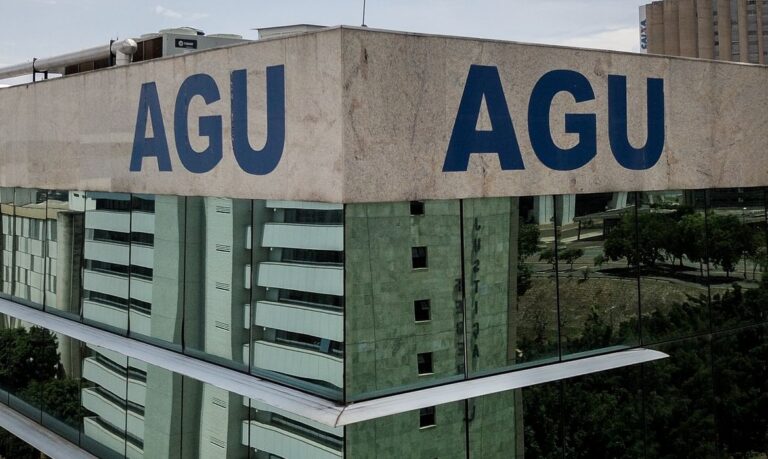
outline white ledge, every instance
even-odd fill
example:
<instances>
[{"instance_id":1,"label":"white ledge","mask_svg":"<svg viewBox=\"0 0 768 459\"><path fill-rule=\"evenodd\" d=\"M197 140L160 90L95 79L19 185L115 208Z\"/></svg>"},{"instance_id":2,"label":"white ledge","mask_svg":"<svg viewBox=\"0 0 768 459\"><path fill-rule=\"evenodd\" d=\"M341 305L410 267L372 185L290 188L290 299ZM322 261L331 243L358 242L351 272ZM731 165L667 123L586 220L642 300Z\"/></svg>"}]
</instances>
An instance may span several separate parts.
<instances>
[{"instance_id":1,"label":"white ledge","mask_svg":"<svg viewBox=\"0 0 768 459\"><path fill-rule=\"evenodd\" d=\"M637 348L495 375L476 378L350 404L346 406L246 374L162 348L12 302L0 298L0 313L46 328L92 345L100 346L183 375L331 427L339 427L423 408L535 385L653 361L669 357L664 353L649 349Z\"/></svg>"},{"instance_id":2,"label":"white ledge","mask_svg":"<svg viewBox=\"0 0 768 459\"><path fill-rule=\"evenodd\" d=\"M12 409L4 404L0 404L0 426L22 440L51 458L62 459L96 459L96 457L55 433L42 425L35 422Z\"/></svg>"}]
</instances>

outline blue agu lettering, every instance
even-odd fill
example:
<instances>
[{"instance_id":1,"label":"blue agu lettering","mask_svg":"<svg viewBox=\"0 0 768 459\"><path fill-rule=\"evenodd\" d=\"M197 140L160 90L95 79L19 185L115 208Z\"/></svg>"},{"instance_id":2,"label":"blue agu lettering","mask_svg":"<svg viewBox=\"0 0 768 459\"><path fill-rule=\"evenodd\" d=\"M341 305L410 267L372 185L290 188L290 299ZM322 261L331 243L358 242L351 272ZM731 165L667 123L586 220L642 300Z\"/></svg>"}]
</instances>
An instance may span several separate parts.
<instances>
[{"instance_id":1,"label":"blue agu lettering","mask_svg":"<svg viewBox=\"0 0 768 459\"><path fill-rule=\"evenodd\" d=\"M172 171L165 131L156 84L152 82L143 84L140 91L139 105L130 165L130 171L141 171L143 157L156 157L158 162L158 170L163 171ZM153 137L145 137L146 133L148 114L152 124Z\"/></svg>"},{"instance_id":2,"label":"blue agu lettering","mask_svg":"<svg viewBox=\"0 0 768 459\"><path fill-rule=\"evenodd\" d=\"M497 153L503 170L524 169L519 146L497 68L490 66L471 65L447 150L443 168L444 172L467 171L471 153ZM579 142L571 148L563 149L554 142L550 124L550 112L554 97L561 92L569 92L577 103L595 100L593 88L585 76L573 70L553 70L542 76L533 88L528 107L528 127L531 146L538 159L551 170L570 171L583 167L597 155L597 117L595 113L564 114L565 132L578 134ZM663 79L647 78L647 141L643 147L634 148L628 140L627 78L621 75L608 75L608 127L610 146L613 156L622 167L632 170L644 170L655 166L663 152L665 140L665 115ZM476 127L483 98L485 98L492 127L491 131L477 131Z\"/></svg>"},{"instance_id":3,"label":"blue agu lettering","mask_svg":"<svg viewBox=\"0 0 768 459\"><path fill-rule=\"evenodd\" d=\"M578 134L580 140L578 144L569 149L562 149L557 146L552 138L550 126L550 108L555 95L561 92L571 93L577 103L595 99L593 90L588 80L580 73L569 70L556 70L547 73L538 81L534 88L530 99L528 115L528 125L531 143L535 154L543 164L552 169L562 171L572 170L582 167L595 157L597 150L596 114L565 114L565 132Z\"/></svg>"},{"instance_id":4,"label":"blue agu lettering","mask_svg":"<svg viewBox=\"0 0 768 459\"><path fill-rule=\"evenodd\" d=\"M617 75L609 75L608 79L609 101L609 140L614 157L623 167L633 170L644 170L653 167L658 161L663 151L665 140L665 122L664 89L662 79L649 78L647 82L647 127L648 131L646 143L642 148L635 148L629 143L628 136L627 103L627 84L625 76Z\"/></svg>"},{"instance_id":5,"label":"blue agu lettering","mask_svg":"<svg viewBox=\"0 0 768 459\"><path fill-rule=\"evenodd\" d=\"M241 169L250 174L259 175L270 174L277 166L283 153L285 142L285 96L284 65L266 67L267 105L267 135L263 148L258 150L251 147L248 133L247 71L243 69L233 71L230 76L231 97L232 143L235 158ZM223 158L223 120L221 115L199 116L198 125L199 136L208 137L208 145L203 151L196 151L190 143L188 119L190 103L198 95L208 105L220 100L220 92L215 80L208 74L194 74L185 79L177 93L174 112L174 137L179 158L183 166L192 173L205 173L216 167ZM159 171L171 171L172 169L159 99L155 82L142 84L130 166L130 171L141 171L144 157L157 157ZM153 137L146 137L147 121L152 123Z\"/></svg>"},{"instance_id":6,"label":"blue agu lettering","mask_svg":"<svg viewBox=\"0 0 768 459\"><path fill-rule=\"evenodd\" d=\"M443 172L462 171L467 170L470 155L474 153L497 153L502 170L514 170L525 169L497 68L492 66L471 65L469 72L443 166ZM483 98L485 99L492 128L489 132L476 130Z\"/></svg>"},{"instance_id":7,"label":"blue agu lettering","mask_svg":"<svg viewBox=\"0 0 768 459\"><path fill-rule=\"evenodd\" d=\"M191 100L196 96L201 96L206 104L210 104L220 99L219 90L214 79L206 74L195 74L187 78L182 84L177 95L174 114L174 130L176 146L179 158L186 169L194 173L204 173L213 169L220 161L223 155L222 134L222 116L203 116L199 118L199 135L209 137L209 146L201 152L194 150L190 144L188 126L188 111Z\"/></svg>"},{"instance_id":8,"label":"blue agu lettering","mask_svg":"<svg viewBox=\"0 0 768 459\"><path fill-rule=\"evenodd\" d=\"M248 137L247 92L247 74L245 70L236 70L231 73L231 93L232 141L235 158L241 168L250 174L261 175L268 174L275 169L280 160L284 148L285 136L285 107L284 66L277 66L267 67L266 71L267 101L267 138L262 149L256 150L251 147Z\"/></svg>"}]
</instances>

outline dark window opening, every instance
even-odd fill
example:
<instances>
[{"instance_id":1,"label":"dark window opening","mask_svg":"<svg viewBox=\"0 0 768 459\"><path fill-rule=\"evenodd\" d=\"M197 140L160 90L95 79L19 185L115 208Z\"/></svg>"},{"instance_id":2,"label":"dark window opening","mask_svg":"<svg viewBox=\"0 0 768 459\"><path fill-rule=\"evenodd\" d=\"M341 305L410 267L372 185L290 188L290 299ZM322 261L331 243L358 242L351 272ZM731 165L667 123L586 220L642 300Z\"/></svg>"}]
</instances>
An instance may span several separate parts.
<instances>
[{"instance_id":1,"label":"dark window opening","mask_svg":"<svg viewBox=\"0 0 768 459\"><path fill-rule=\"evenodd\" d=\"M430 300L418 300L414 301L414 311L415 321L418 322L429 321L431 318L431 309Z\"/></svg>"},{"instance_id":2,"label":"dark window opening","mask_svg":"<svg viewBox=\"0 0 768 459\"><path fill-rule=\"evenodd\" d=\"M418 374L420 375L433 374L433 361L431 351L426 353L421 353L417 354Z\"/></svg>"},{"instance_id":3,"label":"dark window opening","mask_svg":"<svg viewBox=\"0 0 768 459\"><path fill-rule=\"evenodd\" d=\"M151 213L155 213L155 200L153 196L141 195L133 195L132 197L133 203L132 208L136 211Z\"/></svg>"},{"instance_id":4,"label":"dark window opening","mask_svg":"<svg viewBox=\"0 0 768 459\"><path fill-rule=\"evenodd\" d=\"M287 248L282 250L282 262L291 262L315 264L344 264L343 252L339 251L312 250L310 249L291 249Z\"/></svg>"},{"instance_id":5,"label":"dark window opening","mask_svg":"<svg viewBox=\"0 0 768 459\"><path fill-rule=\"evenodd\" d=\"M332 309L339 309L343 308L343 297L335 295L322 294L310 292L296 291L294 290L280 289L278 299L282 302L306 305L325 307Z\"/></svg>"},{"instance_id":6,"label":"dark window opening","mask_svg":"<svg viewBox=\"0 0 768 459\"><path fill-rule=\"evenodd\" d=\"M343 212L341 209L331 210L305 209L284 209L284 223L305 224L334 225L341 225L343 222Z\"/></svg>"},{"instance_id":7,"label":"dark window opening","mask_svg":"<svg viewBox=\"0 0 768 459\"><path fill-rule=\"evenodd\" d=\"M410 214L415 216L418 215L424 215L425 209L424 202L422 201L411 201L410 204Z\"/></svg>"},{"instance_id":8,"label":"dark window opening","mask_svg":"<svg viewBox=\"0 0 768 459\"><path fill-rule=\"evenodd\" d=\"M427 247L412 247L412 265L413 269L427 268Z\"/></svg>"},{"instance_id":9,"label":"dark window opening","mask_svg":"<svg viewBox=\"0 0 768 459\"><path fill-rule=\"evenodd\" d=\"M96 199L96 210L128 211L130 211L131 206L131 202L127 199L123 200L119 199Z\"/></svg>"},{"instance_id":10,"label":"dark window opening","mask_svg":"<svg viewBox=\"0 0 768 459\"><path fill-rule=\"evenodd\" d=\"M436 420L435 407L428 407L420 409L419 415L419 427L422 428L431 427L436 425Z\"/></svg>"}]
</instances>

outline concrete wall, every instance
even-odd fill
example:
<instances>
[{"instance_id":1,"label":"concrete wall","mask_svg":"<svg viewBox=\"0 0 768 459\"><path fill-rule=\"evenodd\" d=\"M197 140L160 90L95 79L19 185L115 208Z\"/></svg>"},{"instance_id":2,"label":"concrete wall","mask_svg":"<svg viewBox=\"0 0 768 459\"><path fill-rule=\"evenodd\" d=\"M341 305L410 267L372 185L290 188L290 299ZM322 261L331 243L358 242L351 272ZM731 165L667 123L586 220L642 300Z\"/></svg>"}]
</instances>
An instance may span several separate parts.
<instances>
[{"instance_id":1,"label":"concrete wall","mask_svg":"<svg viewBox=\"0 0 768 459\"><path fill-rule=\"evenodd\" d=\"M3 185L31 187L34 182L47 189L82 189L102 191L118 190L162 194L271 198L340 201L340 118L341 89L339 49L341 30L298 36L162 59L0 90L0 181ZM261 149L266 139L266 66L285 65L286 141L282 161L272 173L262 176L246 174L238 166L232 152L230 109L230 71L248 69L249 140L253 149ZM174 108L179 87L187 77L198 73L209 74L216 80L221 98L207 107L200 96L191 101L189 115L190 143L199 152L208 146L208 138L198 136L198 116L221 115L223 126L223 158L216 168L206 174L193 174L183 167L176 152L174 136ZM155 158L145 158L142 172L129 172L141 87L146 82L156 82L173 172L159 172ZM299 180L302 187L291 186Z\"/></svg>"},{"instance_id":2,"label":"concrete wall","mask_svg":"<svg viewBox=\"0 0 768 459\"><path fill-rule=\"evenodd\" d=\"M768 73L764 67L739 65L708 61L429 36L421 36L345 29L343 39L345 95L344 150L344 196L346 201L371 201L488 196L508 196L767 185L768 171L764 166L764 144L761 133L768 122L768 113L762 108L768 100ZM496 154L472 154L467 172L441 172L470 64L497 66L526 169L502 171ZM564 133L564 113L597 113L597 156L582 168L566 172L548 169L535 157L528 134L528 104L532 89L541 76L554 69L574 69L589 78L596 100L575 104L571 96L563 93L554 98L550 119L555 143L565 148L575 145L576 135ZM607 75L626 75L628 84L629 140L636 147L644 145L646 137L646 78L664 78L666 126L665 147L658 164L646 171L631 171L620 166L611 153L608 136Z\"/></svg>"},{"instance_id":3,"label":"concrete wall","mask_svg":"<svg viewBox=\"0 0 768 459\"><path fill-rule=\"evenodd\" d=\"M763 166L762 127L768 123L766 73L765 68L663 57L469 39L384 32L369 29L340 28L87 73L51 81L0 90L0 186L16 186L153 193L342 202L368 202L434 198L447 198L768 185L768 171ZM470 65L497 66L522 153L525 170L501 171L496 154L472 155L468 172L442 173L442 166ZM556 95L550 116L555 143L565 148L575 144L577 135L564 133L563 114L577 112L597 113L598 128L597 155L589 164L571 172L548 170L534 155L528 135L527 111L531 90L542 75L554 69L576 70L589 79L597 99L577 104L566 94ZM266 128L264 86L266 65L285 65L286 91L286 143L281 162L271 174L261 176L244 173L233 158L230 136L229 72L244 68L249 70L249 134L253 148L262 148ZM648 171L630 171L620 166L612 156L608 140L607 77L610 73L628 76L630 140L635 147L645 144L646 78L664 78L666 113L666 144L661 160ZM206 107L199 97L192 100L189 119L191 144L200 151L208 145L206 137L196 137L198 116L223 115L224 151L222 163L205 175L185 171L176 154L173 130L173 109L178 88L187 76L201 72L214 76L222 99ZM174 172L158 172L154 158L146 159L142 172L128 172L142 82L157 82Z\"/></svg>"}]
</instances>

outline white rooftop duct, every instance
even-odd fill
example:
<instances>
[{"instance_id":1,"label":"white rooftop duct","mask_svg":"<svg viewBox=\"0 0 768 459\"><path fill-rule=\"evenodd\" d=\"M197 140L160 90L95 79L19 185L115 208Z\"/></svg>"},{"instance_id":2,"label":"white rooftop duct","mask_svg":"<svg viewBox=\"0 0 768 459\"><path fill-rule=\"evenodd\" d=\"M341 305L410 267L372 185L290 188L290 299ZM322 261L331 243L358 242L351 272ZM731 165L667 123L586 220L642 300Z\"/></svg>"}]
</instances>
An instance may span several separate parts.
<instances>
[{"instance_id":1,"label":"white rooftop duct","mask_svg":"<svg viewBox=\"0 0 768 459\"><path fill-rule=\"evenodd\" d=\"M114 54L116 57L116 64L120 66L131 62L131 57L137 50L137 43L132 39L125 39L113 42L109 45L104 45L73 52L51 57L38 59L32 61L5 67L0 67L0 80L15 77L32 74L36 72L43 72L60 70L68 66L84 62L107 58Z\"/></svg>"}]
</instances>

